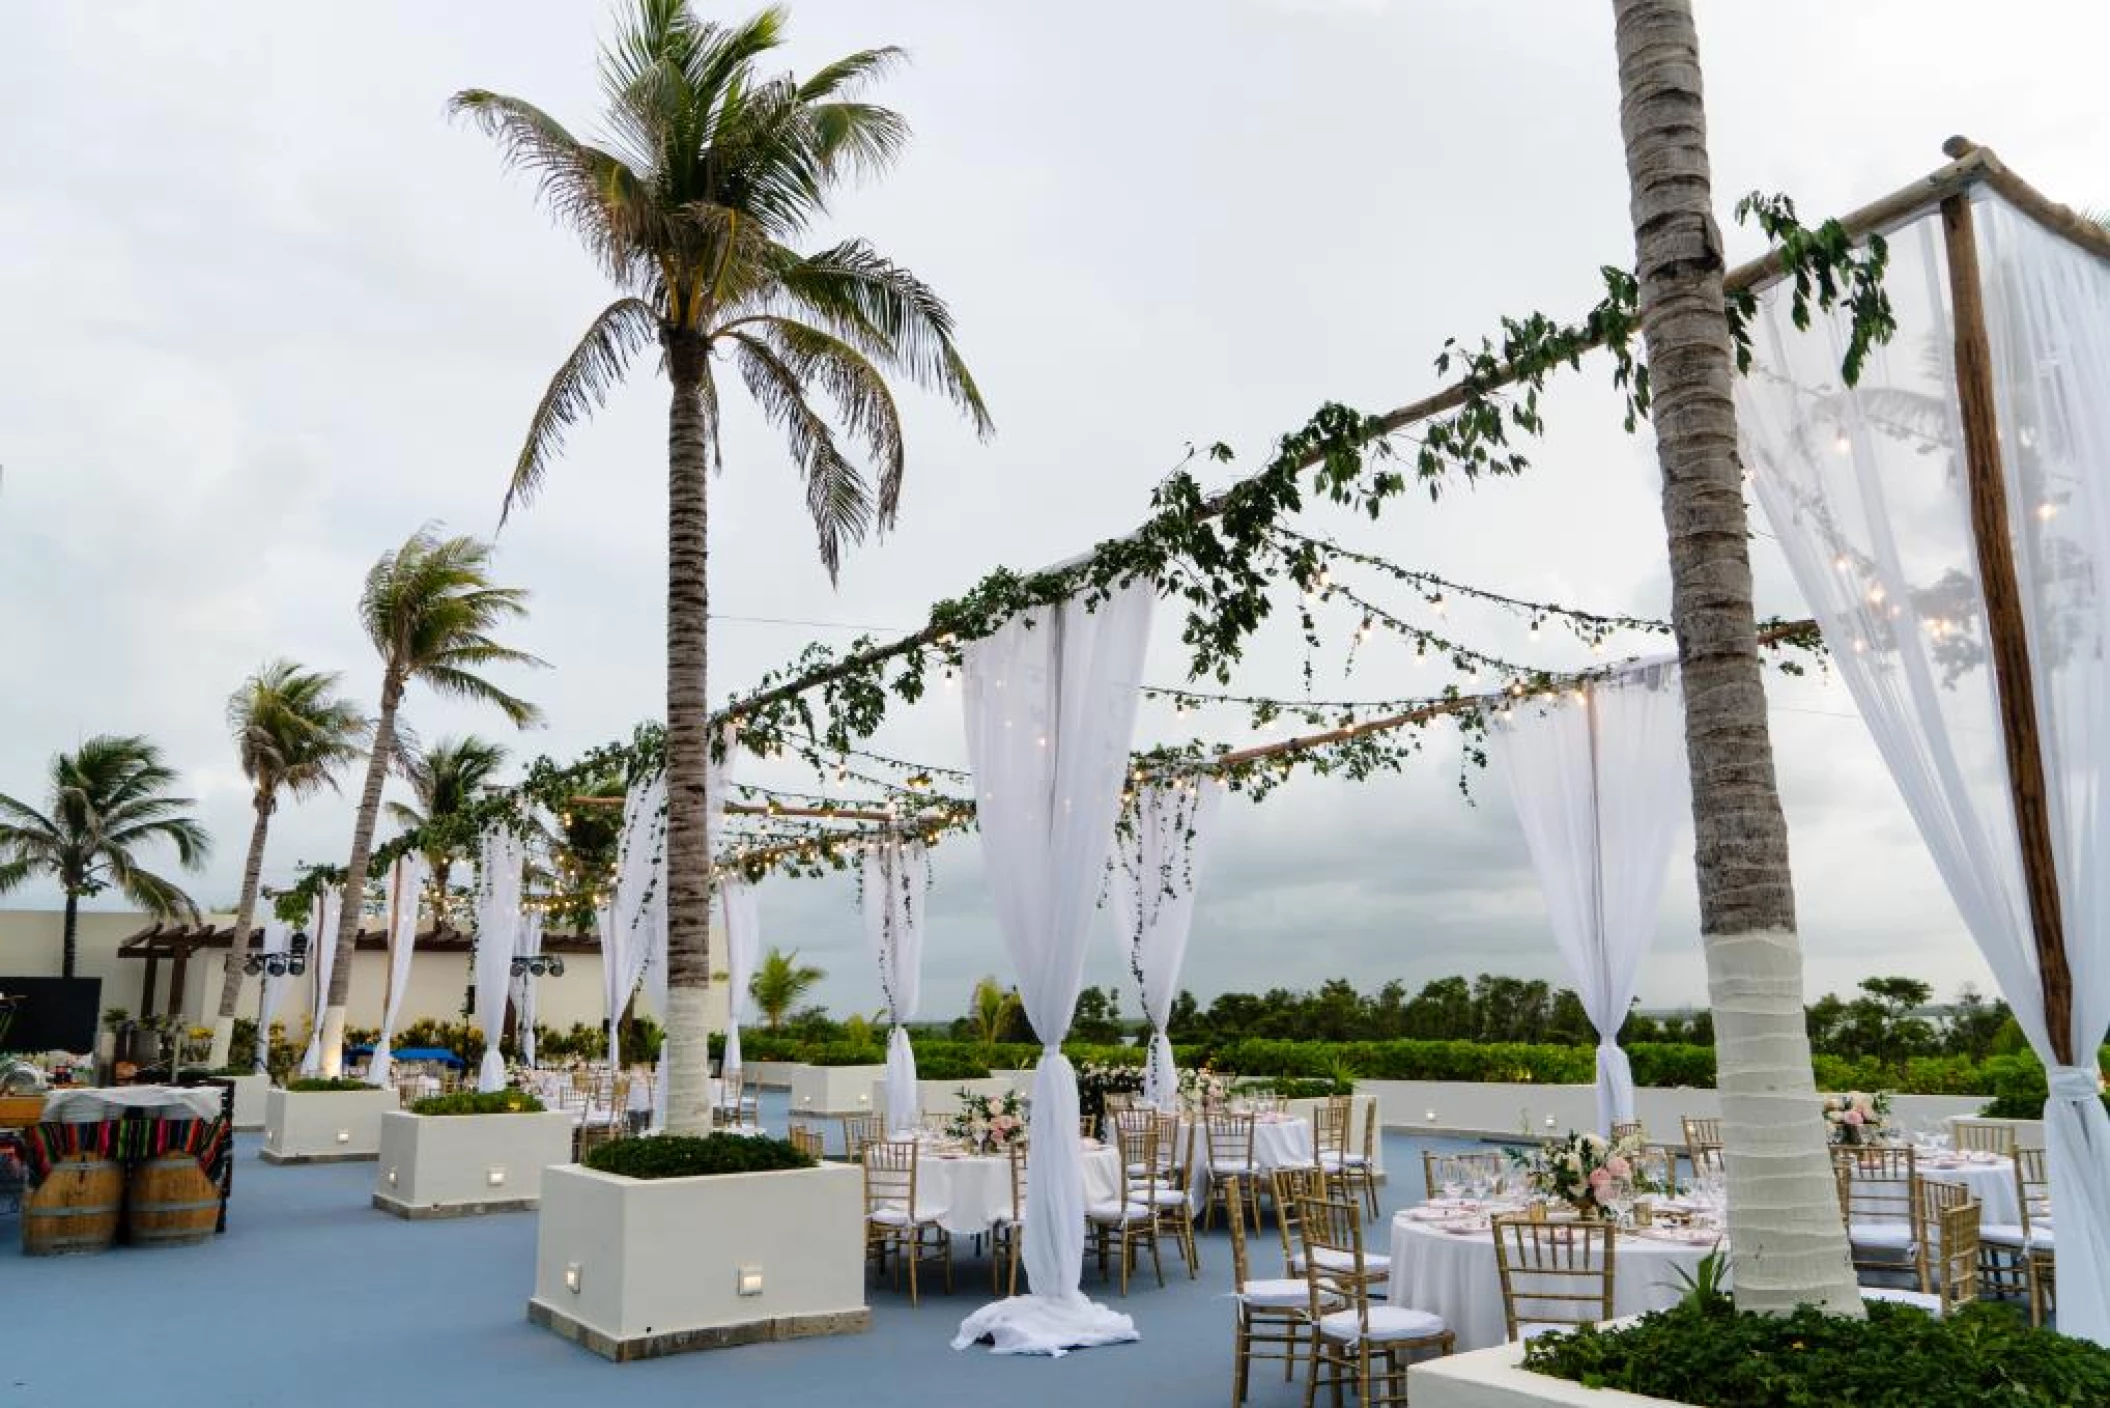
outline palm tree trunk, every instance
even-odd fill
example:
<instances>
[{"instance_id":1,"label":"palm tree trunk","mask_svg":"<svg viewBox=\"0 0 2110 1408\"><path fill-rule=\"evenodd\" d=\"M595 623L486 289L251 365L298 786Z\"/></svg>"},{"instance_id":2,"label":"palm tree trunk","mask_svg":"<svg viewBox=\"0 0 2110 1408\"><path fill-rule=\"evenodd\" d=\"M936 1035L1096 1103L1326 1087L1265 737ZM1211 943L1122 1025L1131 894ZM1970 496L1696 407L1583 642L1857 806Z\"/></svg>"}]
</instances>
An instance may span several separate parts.
<instances>
[{"instance_id":1,"label":"palm tree trunk","mask_svg":"<svg viewBox=\"0 0 2110 1408\"><path fill-rule=\"evenodd\" d=\"M354 943L360 920L373 836L394 744L393 725L403 690L402 682L390 675L385 677L352 844L334 944L335 949L321 1037L321 1058L323 1074L333 1078L341 1074L345 1010L352 970Z\"/></svg>"},{"instance_id":2,"label":"palm tree trunk","mask_svg":"<svg viewBox=\"0 0 2110 1408\"><path fill-rule=\"evenodd\" d=\"M1719 233L1713 219L1700 63L1690 0L1613 0L1637 269L1672 574L1672 607L1683 677L1703 940L1715 1024L1737 1302L1744 1309L1781 1313L1808 1302L1842 1314L1861 1314L1817 1103L1802 1003L1802 969L1785 822L1776 788L1753 604Z\"/></svg>"},{"instance_id":3,"label":"palm tree trunk","mask_svg":"<svg viewBox=\"0 0 2110 1408\"><path fill-rule=\"evenodd\" d=\"M209 1067L217 1069L228 1063L233 1026L243 985L243 962L254 920L270 818L275 809L275 797L259 791L252 800L255 816L229 949L223 970L223 980L208 1060Z\"/></svg>"},{"instance_id":4,"label":"palm tree trunk","mask_svg":"<svg viewBox=\"0 0 2110 1408\"><path fill-rule=\"evenodd\" d=\"M78 897L70 887L66 894L63 915L62 940L62 977L68 979L76 977L77 951L77 925Z\"/></svg>"},{"instance_id":5,"label":"palm tree trunk","mask_svg":"<svg viewBox=\"0 0 2110 1408\"><path fill-rule=\"evenodd\" d=\"M700 391L707 352L698 334L674 329L664 337L672 389L669 419L669 566L667 626L667 823L665 883L668 888L668 1011L662 1014L668 1055L667 1129L674 1134L708 1134L711 1125L707 1015L711 876L707 821L708 730L707 649L708 580L706 422Z\"/></svg>"}]
</instances>

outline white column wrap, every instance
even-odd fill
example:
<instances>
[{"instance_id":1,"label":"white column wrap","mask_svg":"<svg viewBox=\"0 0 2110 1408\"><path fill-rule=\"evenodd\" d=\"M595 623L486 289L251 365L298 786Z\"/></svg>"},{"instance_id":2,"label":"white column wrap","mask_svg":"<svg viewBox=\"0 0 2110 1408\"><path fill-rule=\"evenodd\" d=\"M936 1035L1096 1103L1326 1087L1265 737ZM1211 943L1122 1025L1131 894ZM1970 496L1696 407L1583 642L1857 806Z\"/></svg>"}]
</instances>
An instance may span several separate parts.
<instances>
[{"instance_id":1,"label":"white column wrap","mask_svg":"<svg viewBox=\"0 0 2110 1408\"><path fill-rule=\"evenodd\" d=\"M905 1025L918 1015L924 911L930 884L930 866L924 844L889 835L864 853L862 872L862 902L867 938L877 961L884 1004L891 1024L884 1082L887 1125L892 1132L914 1131L921 1122L915 1059Z\"/></svg>"},{"instance_id":2,"label":"white column wrap","mask_svg":"<svg viewBox=\"0 0 2110 1408\"><path fill-rule=\"evenodd\" d=\"M476 905L475 1002L476 1023L484 1033L485 1049L478 1075L478 1090L491 1093L505 1088L506 1076L501 1044L513 955L520 925L524 850L518 837L509 829L500 826L484 835L480 859Z\"/></svg>"},{"instance_id":3,"label":"white column wrap","mask_svg":"<svg viewBox=\"0 0 2110 1408\"><path fill-rule=\"evenodd\" d=\"M413 852L399 859L391 870L391 901L388 913L394 917L389 935L389 978L382 1022L368 1070L368 1081L378 1087L388 1083L392 1062L391 1051L394 1031L408 988L423 889L429 877L430 865L422 854Z\"/></svg>"}]
</instances>

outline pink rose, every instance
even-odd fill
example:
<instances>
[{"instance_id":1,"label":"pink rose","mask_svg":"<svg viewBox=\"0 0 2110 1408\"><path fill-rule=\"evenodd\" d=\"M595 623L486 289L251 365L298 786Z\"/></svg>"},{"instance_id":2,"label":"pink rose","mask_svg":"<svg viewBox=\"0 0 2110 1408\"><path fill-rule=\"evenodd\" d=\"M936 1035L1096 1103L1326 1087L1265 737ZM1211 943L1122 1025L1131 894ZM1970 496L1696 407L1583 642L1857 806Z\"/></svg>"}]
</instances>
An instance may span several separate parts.
<instances>
[{"instance_id":1,"label":"pink rose","mask_svg":"<svg viewBox=\"0 0 2110 1408\"><path fill-rule=\"evenodd\" d=\"M1631 1168L1627 1160L1620 1156L1614 1154L1605 1162L1604 1169L1614 1179L1624 1179L1629 1177L1631 1173Z\"/></svg>"},{"instance_id":2,"label":"pink rose","mask_svg":"<svg viewBox=\"0 0 2110 1408\"><path fill-rule=\"evenodd\" d=\"M1844 1123L1858 1127L1864 1123L1864 1116L1858 1109L1849 1109L1843 1116Z\"/></svg>"},{"instance_id":3,"label":"pink rose","mask_svg":"<svg viewBox=\"0 0 2110 1408\"><path fill-rule=\"evenodd\" d=\"M1588 1177L1588 1182L1593 1190L1601 1190L1612 1181L1614 1176L1610 1171L1608 1166L1601 1166L1592 1170Z\"/></svg>"}]
</instances>

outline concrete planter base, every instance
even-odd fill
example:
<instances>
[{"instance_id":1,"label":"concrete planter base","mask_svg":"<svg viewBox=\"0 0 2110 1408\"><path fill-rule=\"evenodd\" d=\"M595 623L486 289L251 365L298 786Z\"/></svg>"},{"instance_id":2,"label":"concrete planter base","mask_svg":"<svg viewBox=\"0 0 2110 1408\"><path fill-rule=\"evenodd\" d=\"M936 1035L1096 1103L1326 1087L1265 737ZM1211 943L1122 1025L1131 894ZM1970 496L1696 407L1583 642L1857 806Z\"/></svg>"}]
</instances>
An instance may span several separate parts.
<instances>
[{"instance_id":1,"label":"concrete planter base","mask_svg":"<svg viewBox=\"0 0 2110 1408\"><path fill-rule=\"evenodd\" d=\"M960 1092L964 1090L998 1100L1013 1089L1007 1078L992 1077L962 1080L921 1080L917 1082L919 1108L924 1115L940 1114L949 1116L957 1112L961 1106ZM882 1079L874 1083L871 1092L872 1108L885 1111L884 1084Z\"/></svg>"},{"instance_id":2,"label":"concrete planter base","mask_svg":"<svg viewBox=\"0 0 2110 1408\"><path fill-rule=\"evenodd\" d=\"M275 1088L268 1090L265 1102L265 1138L259 1157L269 1164L290 1164L368 1160L378 1158L382 1115L400 1108L400 1098L393 1088L353 1091L291 1091Z\"/></svg>"},{"instance_id":3,"label":"concrete planter base","mask_svg":"<svg viewBox=\"0 0 2110 1408\"><path fill-rule=\"evenodd\" d=\"M884 1079L884 1065L820 1066L800 1064L791 1067L790 1110L799 1114L833 1114L866 1112L875 1108L873 1097L875 1083Z\"/></svg>"},{"instance_id":4,"label":"concrete planter base","mask_svg":"<svg viewBox=\"0 0 2110 1408\"><path fill-rule=\"evenodd\" d=\"M233 1118L235 1130L239 1132L254 1132L265 1128L267 1095L271 1088L270 1076L253 1074L226 1078L234 1086Z\"/></svg>"},{"instance_id":5,"label":"concrete planter base","mask_svg":"<svg viewBox=\"0 0 2110 1408\"><path fill-rule=\"evenodd\" d=\"M1613 1390L1587 1388L1576 1382L1548 1377L1519 1367L1523 1346L1509 1344L1421 1362L1409 1368L1409 1393L1416 1408L1689 1408L1677 1401Z\"/></svg>"},{"instance_id":6,"label":"concrete planter base","mask_svg":"<svg viewBox=\"0 0 2110 1408\"><path fill-rule=\"evenodd\" d=\"M544 1168L570 1162L573 1127L564 1112L446 1116L424 1116L392 1110L381 1117L379 1164L372 1201L377 1209L411 1220L533 1210L537 1206Z\"/></svg>"},{"instance_id":7,"label":"concrete planter base","mask_svg":"<svg viewBox=\"0 0 2110 1408\"><path fill-rule=\"evenodd\" d=\"M571 1165L549 1168L542 1177L534 1293L527 1307L528 1319L610 1360L622 1361L764 1341L864 1331L871 1322L864 1295L862 1171L842 1165L776 1172L639 1181Z\"/></svg>"}]
</instances>

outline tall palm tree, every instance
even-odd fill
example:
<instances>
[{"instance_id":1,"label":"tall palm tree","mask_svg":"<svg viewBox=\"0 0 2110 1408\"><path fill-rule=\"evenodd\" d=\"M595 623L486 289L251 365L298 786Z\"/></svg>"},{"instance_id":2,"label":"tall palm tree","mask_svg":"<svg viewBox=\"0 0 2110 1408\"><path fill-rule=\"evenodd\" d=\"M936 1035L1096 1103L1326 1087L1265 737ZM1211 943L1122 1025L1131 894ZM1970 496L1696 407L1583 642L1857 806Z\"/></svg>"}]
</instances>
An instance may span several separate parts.
<instances>
[{"instance_id":1,"label":"tall palm tree","mask_svg":"<svg viewBox=\"0 0 2110 1408\"><path fill-rule=\"evenodd\" d=\"M1861 1306L1841 1224L1835 1214L1836 1192L1817 1105L1802 1003L1802 969L1785 822L1777 791L1757 637L1725 305L1721 237L1713 217L1698 43L1690 0L1613 0L1626 162L1672 581L1672 614L1681 661L1704 953L1715 1020L1737 1300L1746 1309L1786 1312L1801 1302L1859 1315Z\"/></svg>"},{"instance_id":2,"label":"tall palm tree","mask_svg":"<svg viewBox=\"0 0 2110 1408\"><path fill-rule=\"evenodd\" d=\"M183 814L195 800L166 794L178 775L163 763L160 749L141 736L98 735L85 741L75 753L58 753L51 762L45 811L0 793L0 895L40 876L55 880L64 896L62 975L70 979L76 973L78 901L113 887L157 918L198 918L198 908L189 895L173 881L142 867L137 852L160 841L170 843L185 870L200 870L210 852L210 837L196 820Z\"/></svg>"},{"instance_id":3,"label":"tall palm tree","mask_svg":"<svg viewBox=\"0 0 2110 1408\"><path fill-rule=\"evenodd\" d=\"M416 807L393 801L386 806L390 818L407 828L429 831L424 853L432 868L435 924L445 926L449 917L449 883L453 859L460 853L461 840L446 834L448 819L459 815L504 766L508 751L500 744L471 735L460 738L443 737L426 749L403 749L399 767L410 783L418 803Z\"/></svg>"},{"instance_id":4,"label":"tall palm tree","mask_svg":"<svg viewBox=\"0 0 2110 1408\"><path fill-rule=\"evenodd\" d=\"M337 1075L341 1067L344 1013L374 831L386 777L395 757L397 717L406 689L417 681L439 695L493 705L519 728L539 720L538 708L490 683L480 672L496 664L542 665L533 655L498 643L490 633L502 623L526 615L525 589L494 586L489 577L491 546L467 536L440 538L428 527L418 530L398 548L383 554L367 576L358 606L361 625L384 664L379 703L347 869L321 1044L326 1075Z\"/></svg>"},{"instance_id":5,"label":"tall palm tree","mask_svg":"<svg viewBox=\"0 0 2110 1408\"><path fill-rule=\"evenodd\" d=\"M251 783L254 819L233 930L234 940L224 971L209 1061L216 1068L226 1063L242 982L241 958L254 920L269 827L282 791L298 799L337 785L337 772L361 752L367 722L354 704L339 697L340 674L308 670L285 658L267 662L229 697L226 714L243 772Z\"/></svg>"},{"instance_id":6,"label":"tall palm tree","mask_svg":"<svg viewBox=\"0 0 2110 1408\"><path fill-rule=\"evenodd\" d=\"M797 951L786 952L772 947L762 959L750 979L750 995L764 1016L767 1027L773 1031L780 1028L785 1017L794 1010L808 991L826 976L817 966L797 964Z\"/></svg>"},{"instance_id":7,"label":"tall palm tree","mask_svg":"<svg viewBox=\"0 0 2110 1408\"><path fill-rule=\"evenodd\" d=\"M605 143L584 142L530 102L478 89L457 93L450 106L497 140L509 164L532 172L550 213L574 230L622 296L601 312L545 390L513 472L505 509L532 499L568 428L600 406L640 350L656 342L671 388L669 423L667 702L670 1130L702 1134L710 1125L705 999L709 981L710 860L707 836L707 466L720 463L718 357L730 365L787 444L803 476L822 561L833 576L845 544L894 522L905 465L903 436L888 373L943 391L985 434L990 427L980 393L955 346L950 311L929 287L858 239L805 255L792 250L847 175L884 170L906 143L901 116L855 95L903 57L890 47L852 53L801 80L759 72L758 62L781 43L786 16L774 8L732 26L697 20L683 0L637 0L600 56ZM875 463L877 486L845 450L816 400L831 402L841 428Z\"/></svg>"}]
</instances>

